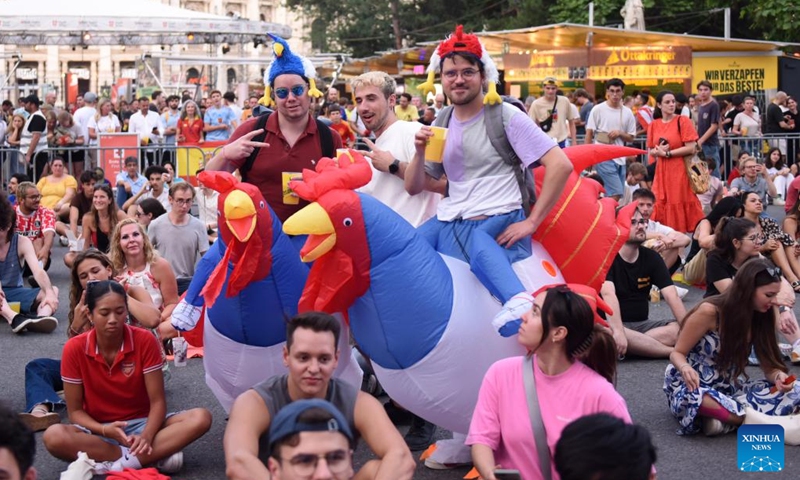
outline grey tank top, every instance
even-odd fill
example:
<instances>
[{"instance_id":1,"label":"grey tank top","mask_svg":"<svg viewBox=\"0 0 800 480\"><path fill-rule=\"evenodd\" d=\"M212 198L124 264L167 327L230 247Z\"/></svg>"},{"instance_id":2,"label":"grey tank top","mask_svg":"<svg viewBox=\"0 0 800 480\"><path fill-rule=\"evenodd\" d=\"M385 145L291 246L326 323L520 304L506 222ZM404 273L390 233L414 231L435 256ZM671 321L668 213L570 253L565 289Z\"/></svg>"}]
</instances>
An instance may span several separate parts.
<instances>
[{"instance_id":1,"label":"grey tank top","mask_svg":"<svg viewBox=\"0 0 800 480\"><path fill-rule=\"evenodd\" d=\"M19 259L18 250L18 234L15 233L12 237L6 257L4 261L0 261L0 283L4 287L23 287L22 276L22 270Z\"/></svg>"},{"instance_id":2,"label":"grey tank top","mask_svg":"<svg viewBox=\"0 0 800 480\"><path fill-rule=\"evenodd\" d=\"M332 404L344 415L357 442L359 437L354 422L354 413L358 390L349 384L333 377L329 384L327 394L325 399ZM282 408L292 402L288 390L288 375L273 377L253 387L254 391L262 398L266 405L271 419L275 418L276 413ZM259 458L266 466L269 453L269 447L268 431L259 438Z\"/></svg>"}]
</instances>

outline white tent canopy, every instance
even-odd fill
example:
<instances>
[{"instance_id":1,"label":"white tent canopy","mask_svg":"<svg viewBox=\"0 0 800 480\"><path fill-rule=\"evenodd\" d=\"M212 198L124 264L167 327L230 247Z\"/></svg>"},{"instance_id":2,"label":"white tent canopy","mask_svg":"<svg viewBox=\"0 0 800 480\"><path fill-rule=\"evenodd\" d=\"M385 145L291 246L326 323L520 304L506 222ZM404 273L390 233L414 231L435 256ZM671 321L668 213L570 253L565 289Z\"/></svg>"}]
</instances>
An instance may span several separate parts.
<instances>
[{"instance_id":1,"label":"white tent canopy","mask_svg":"<svg viewBox=\"0 0 800 480\"><path fill-rule=\"evenodd\" d=\"M29 45L122 45L247 43L256 40L266 44L266 32L274 33L286 38L291 37L291 28L286 25L248 20L193 11L167 5L150 0L0 0L0 44Z\"/></svg>"}]
</instances>

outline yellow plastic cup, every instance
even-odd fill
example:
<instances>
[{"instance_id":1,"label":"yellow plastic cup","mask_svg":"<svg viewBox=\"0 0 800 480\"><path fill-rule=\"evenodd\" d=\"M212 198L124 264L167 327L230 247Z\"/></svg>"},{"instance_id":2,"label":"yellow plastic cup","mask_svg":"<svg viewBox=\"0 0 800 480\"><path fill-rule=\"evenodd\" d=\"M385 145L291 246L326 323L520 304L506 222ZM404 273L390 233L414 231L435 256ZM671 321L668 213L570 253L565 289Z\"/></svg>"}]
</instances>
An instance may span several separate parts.
<instances>
[{"instance_id":1,"label":"yellow plastic cup","mask_svg":"<svg viewBox=\"0 0 800 480\"><path fill-rule=\"evenodd\" d=\"M748 128L747 127L743 127L742 126L741 131L742 136L747 136L748 130Z\"/></svg>"},{"instance_id":2,"label":"yellow plastic cup","mask_svg":"<svg viewBox=\"0 0 800 480\"><path fill-rule=\"evenodd\" d=\"M283 196L283 203L289 205L295 205L299 204L299 197L289 187L289 182L293 180L302 180L302 173L298 172L282 172Z\"/></svg>"},{"instance_id":3,"label":"yellow plastic cup","mask_svg":"<svg viewBox=\"0 0 800 480\"><path fill-rule=\"evenodd\" d=\"M447 128L431 126L430 128L434 135L428 138L425 153L425 157L426 161L438 163L442 163L447 133Z\"/></svg>"},{"instance_id":4,"label":"yellow plastic cup","mask_svg":"<svg viewBox=\"0 0 800 480\"><path fill-rule=\"evenodd\" d=\"M20 302L9 302L8 304L12 311L13 311L16 313L20 313Z\"/></svg>"},{"instance_id":5,"label":"yellow plastic cup","mask_svg":"<svg viewBox=\"0 0 800 480\"><path fill-rule=\"evenodd\" d=\"M336 154L337 160L341 155L345 155L350 158L351 162L353 161L353 157L350 153L349 149L345 148L341 148L336 150Z\"/></svg>"}]
</instances>

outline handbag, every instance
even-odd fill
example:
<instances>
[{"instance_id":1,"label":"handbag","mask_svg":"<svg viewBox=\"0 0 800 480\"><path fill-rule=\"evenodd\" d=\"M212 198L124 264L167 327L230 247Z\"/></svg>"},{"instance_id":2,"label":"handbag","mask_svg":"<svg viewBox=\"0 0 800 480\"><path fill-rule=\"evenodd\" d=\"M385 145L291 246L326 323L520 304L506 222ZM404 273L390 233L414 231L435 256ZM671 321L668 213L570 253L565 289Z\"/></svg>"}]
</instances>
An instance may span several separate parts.
<instances>
[{"instance_id":1,"label":"handbag","mask_svg":"<svg viewBox=\"0 0 800 480\"><path fill-rule=\"evenodd\" d=\"M554 115L556 112L558 96L557 94L554 102L553 107L549 116L539 125L542 131L546 133L550 131L552 127L554 119Z\"/></svg>"},{"instance_id":2,"label":"handbag","mask_svg":"<svg viewBox=\"0 0 800 480\"><path fill-rule=\"evenodd\" d=\"M706 162L700 158L696 151L694 154L685 156L684 159L685 168L691 189L696 194L702 194L707 192L710 187L710 174ZM682 138L681 129L681 116L678 116L677 122L679 137Z\"/></svg>"},{"instance_id":3,"label":"handbag","mask_svg":"<svg viewBox=\"0 0 800 480\"><path fill-rule=\"evenodd\" d=\"M528 408L534 439L539 460L539 464L544 480L551 480L552 476L551 471L551 456L544 426L539 406L538 398L533 370L533 354L523 356L522 369L523 367L523 378Z\"/></svg>"}]
</instances>

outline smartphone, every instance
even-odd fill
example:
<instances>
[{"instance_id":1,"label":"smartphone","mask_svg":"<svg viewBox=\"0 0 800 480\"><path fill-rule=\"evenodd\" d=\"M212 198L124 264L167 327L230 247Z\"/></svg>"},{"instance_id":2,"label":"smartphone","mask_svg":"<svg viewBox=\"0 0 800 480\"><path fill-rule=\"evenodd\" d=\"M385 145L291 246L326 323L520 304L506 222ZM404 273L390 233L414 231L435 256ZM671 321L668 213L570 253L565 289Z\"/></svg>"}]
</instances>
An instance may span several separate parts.
<instances>
[{"instance_id":1,"label":"smartphone","mask_svg":"<svg viewBox=\"0 0 800 480\"><path fill-rule=\"evenodd\" d=\"M522 480L520 472L521 471L509 469L498 469L494 471L494 473L497 480Z\"/></svg>"},{"instance_id":2,"label":"smartphone","mask_svg":"<svg viewBox=\"0 0 800 480\"><path fill-rule=\"evenodd\" d=\"M659 137L659 145L668 145L669 142L665 138L661 137L660 139Z\"/></svg>"}]
</instances>

